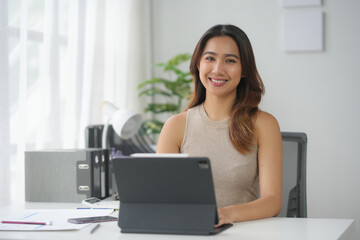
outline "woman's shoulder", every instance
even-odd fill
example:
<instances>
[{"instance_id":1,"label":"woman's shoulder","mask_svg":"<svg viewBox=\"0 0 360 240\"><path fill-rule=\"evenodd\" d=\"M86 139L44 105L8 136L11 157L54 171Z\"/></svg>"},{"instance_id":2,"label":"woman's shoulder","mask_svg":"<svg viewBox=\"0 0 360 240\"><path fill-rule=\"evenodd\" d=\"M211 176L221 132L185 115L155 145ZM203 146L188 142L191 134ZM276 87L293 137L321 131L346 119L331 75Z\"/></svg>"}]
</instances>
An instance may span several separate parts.
<instances>
[{"instance_id":1,"label":"woman's shoulder","mask_svg":"<svg viewBox=\"0 0 360 240\"><path fill-rule=\"evenodd\" d=\"M157 151L159 153L177 153L179 152L183 137L186 123L186 120L187 112L184 112L177 114L170 117L165 123L161 131L158 142Z\"/></svg>"},{"instance_id":2,"label":"woman's shoulder","mask_svg":"<svg viewBox=\"0 0 360 240\"><path fill-rule=\"evenodd\" d=\"M276 118L271 114L267 112L260 110L259 110L256 117L255 124L255 128L256 134L258 138L265 135L271 135L280 133L280 127L278 122Z\"/></svg>"},{"instance_id":3,"label":"woman's shoulder","mask_svg":"<svg viewBox=\"0 0 360 240\"><path fill-rule=\"evenodd\" d=\"M260 124L277 124L277 119L271 114L265 111L259 110L256 117L255 125Z\"/></svg>"},{"instance_id":4,"label":"woman's shoulder","mask_svg":"<svg viewBox=\"0 0 360 240\"><path fill-rule=\"evenodd\" d=\"M165 125L179 127L183 125L185 126L186 123L187 111L171 116L165 123Z\"/></svg>"}]
</instances>

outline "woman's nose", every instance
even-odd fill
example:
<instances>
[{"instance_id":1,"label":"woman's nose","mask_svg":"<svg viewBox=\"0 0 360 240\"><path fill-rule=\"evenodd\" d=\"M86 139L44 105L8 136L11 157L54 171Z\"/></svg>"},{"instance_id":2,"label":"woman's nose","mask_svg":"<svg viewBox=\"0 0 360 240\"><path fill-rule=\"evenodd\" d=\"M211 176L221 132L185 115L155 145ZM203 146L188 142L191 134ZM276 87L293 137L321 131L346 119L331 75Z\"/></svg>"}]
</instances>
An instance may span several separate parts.
<instances>
[{"instance_id":1,"label":"woman's nose","mask_svg":"<svg viewBox=\"0 0 360 240\"><path fill-rule=\"evenodd\" d=\"M218 74L220 75L224 73L224 67L222 62L218 61L219 62L215 62L213 66L213 73Z\"/></svg>"}]
</instances>

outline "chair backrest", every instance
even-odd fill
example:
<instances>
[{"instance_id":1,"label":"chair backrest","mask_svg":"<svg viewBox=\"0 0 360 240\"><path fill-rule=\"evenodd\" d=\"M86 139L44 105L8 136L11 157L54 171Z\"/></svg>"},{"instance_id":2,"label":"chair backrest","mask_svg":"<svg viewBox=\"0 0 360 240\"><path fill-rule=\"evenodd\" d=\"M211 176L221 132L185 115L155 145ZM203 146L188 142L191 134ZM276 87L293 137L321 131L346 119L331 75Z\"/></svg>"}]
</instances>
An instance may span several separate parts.
<instances>
[{"instance_id":1,"label":"chair backrest","mask_svg":"<svg viewBox=\"0 0 360 240\"><path fill-rule=\"evenodd\" d=\"M306 163L307 141L307 136L305 133L297 132L282 132L283 148L283 169L282 208L280 213L277 217L307 217L307 209L306 186Z\"/></svg>"}]
</instances>

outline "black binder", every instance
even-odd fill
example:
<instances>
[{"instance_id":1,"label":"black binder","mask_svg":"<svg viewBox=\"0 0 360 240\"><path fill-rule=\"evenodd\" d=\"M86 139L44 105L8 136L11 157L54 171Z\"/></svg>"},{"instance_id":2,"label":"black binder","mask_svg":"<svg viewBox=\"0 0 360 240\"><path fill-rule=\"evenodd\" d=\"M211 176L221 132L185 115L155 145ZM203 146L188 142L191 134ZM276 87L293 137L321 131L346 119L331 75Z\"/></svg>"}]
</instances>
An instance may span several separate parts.
<instances>
[{"instance_id":1,"label":"black binder","mask_svg":"<svg viewBox=\"0 0 360 240\"><path fill-rule=\"evenodd\" d=\"M204 235L215 234L233 226L230 224L214 229L214 226L217 222L217 209L210 163L208 158L196 157L181 158L155 157L122 157L113 159L113 165L120 198L120 204L118 224L122 233L155 233L178 234Z\"/></svg>"}]
</instances>

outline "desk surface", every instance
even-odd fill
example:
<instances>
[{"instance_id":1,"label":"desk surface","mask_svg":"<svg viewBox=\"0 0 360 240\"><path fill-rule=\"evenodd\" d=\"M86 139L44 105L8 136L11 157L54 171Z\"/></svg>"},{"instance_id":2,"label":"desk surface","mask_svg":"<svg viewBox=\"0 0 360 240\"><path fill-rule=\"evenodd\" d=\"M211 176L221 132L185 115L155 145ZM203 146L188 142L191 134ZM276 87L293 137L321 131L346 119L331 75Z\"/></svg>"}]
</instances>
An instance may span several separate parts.
<instances>
[{"instance_id":1,"label":"desk surface","mask_svg":"<svg viewBox=\"0 0 360 240\"><path fill-rule=\"evenodd\" d=\"M261 240L262 239L271 240L292 239L297 240L312 239L316 240L327 239L348 239L355 230L354 220L348 219L327 219L305 218L279 218L275 217L266 219L237 223L229 229L217 235L211 236L195 236L173 235L147 234L122 234L116 222L101 223L101 226L94 234L90 235L90 230L95 225L90 225L80 230L66 231L36 232L19 232L7 231L9 232L0 231L0 239L59 239L97 239L101 240L108 239L137 240L155 240L210 239L224 239L228 240L251 239ZM7 215L15 212L20 209L35 209L46 208L59 209L63 208L66 209L79 207L82 204L60 203L26 203L0 208L0 216Z\"/></svg>"}]
</instances>

